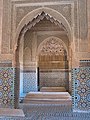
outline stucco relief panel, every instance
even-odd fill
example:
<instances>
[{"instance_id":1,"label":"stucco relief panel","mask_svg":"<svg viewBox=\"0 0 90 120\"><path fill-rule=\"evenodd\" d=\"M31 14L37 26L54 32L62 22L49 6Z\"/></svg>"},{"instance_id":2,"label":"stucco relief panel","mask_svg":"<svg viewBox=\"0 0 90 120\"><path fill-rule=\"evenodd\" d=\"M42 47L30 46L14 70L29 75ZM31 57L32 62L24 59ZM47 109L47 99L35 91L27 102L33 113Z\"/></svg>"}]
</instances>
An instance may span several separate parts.
<instances>
[{"instance_id":1,"label":"stucco relief panel","mask_svg":"<svg viewBox=\"0 0 90 120\"><path fill-rule=\"evenodd\" d=\"M14 32L20 22L24 16L28 14L30 12L34 10L43 6L44 5L40 6L41 5L34 6L34 3L32 3L32 6L28 6L30 5L26 6L22 3L23 4L14 4L13 2L13 6L11 7L13 7L12 12L12 24L11 22L12 27L11 30L12 28L12 33L13 35L11 36L13 40L14 36L13 38L14 35ZM71 10L72 12L72 1L70 4L66 4L65 2L65 4L61 4L61 3L58 5L59 4L55 5L47 5L44 7L48 7L53 9L59 12L63 15L70 25L72 24L72 17L71 12L72 14ZM13 44L11 39L11 45L12 43L11 48Z\"/></svg>"},{"instance_id":2,"label":"stucco relief panel","mask_svg":"<svg viewBox=\"0 0 90 120\"><path fill-rule=\"evenodd\" d=\"M26 14L27 16L27 14L35 9L40 8L39 6L27 6L29 7L25 6L27 7L17 7L16 10L16 19L17 17L16 23L16 27L17 27L19 23L23 18Z\"/></svg>"},{"instance_id":3,"label":"stucco relief panel","mask_svg":"<svg viewBox=\"0 0 90 120\"><path fill-rule=\"evenodd\" d=\"M50 38L45 39L48 41L43 40L45 41L44 42L41 47L42 48L39 47L40 50L39 50L42 56L43 55L62 55L62 57L65 53L65 49L67 51L66 49L68 48L64 48L63 42L54 37L50 37Z\"/></svg>"},{"instance_id":4,"label":"stucco relief panel","mask_svg":"<svg viewBox=\"0 0 90 120\"><path fill-rule=\"evenodd\" d=\"M49 7L59 12L66 18L70 25L72 25L71 14L72 7L71 6L73 5L69 4L63 4L65 5L61 5L47 6L48 7Z\"/></svg>"},{"instance_id":5,"label":"stucco relief panel","mask_svg":"<svg viewBox=\"0 0 90 120\"><path fill-rule=\"evenodd\" d=\"M71 25L72 20L71 19L71 4L66 5L68 4L63 4L65 5L59 4L61 5L52 5L54 6L51 5L47 6L49 5L44 6L47 7L51 8L59 12L66 18L70 25ZM16 22L16 27L17 27L19 23L25 15L26 15L33 10L37 9L38 8L43 7L41 6L25 6L23 7L16 7L16 19L17 17Z\"/></svg>"}]
</instances>

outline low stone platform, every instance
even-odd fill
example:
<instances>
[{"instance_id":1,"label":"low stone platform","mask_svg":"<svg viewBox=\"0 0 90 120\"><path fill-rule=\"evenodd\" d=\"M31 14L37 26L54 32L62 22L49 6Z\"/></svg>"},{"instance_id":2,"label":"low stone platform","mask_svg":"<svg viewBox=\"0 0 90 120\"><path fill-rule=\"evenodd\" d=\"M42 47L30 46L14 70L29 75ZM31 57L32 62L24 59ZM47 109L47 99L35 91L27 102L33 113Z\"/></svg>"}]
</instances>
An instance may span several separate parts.
<instances>
[{"instance_id":1,"label":"low stone platform","mask_svg":"<svg viewBox=\"0 0 90 120\"><path fill-rule=\"evenodd\" d=\"M28 93L24 99L23 103L27 103L38 104L67 104L71 106L72 102L70 94L67 92L31 92L29 93Z\"/></svg>"},{"instance_id":2,"label":"low stone platform","mask_svg":"<svg viewBox=\"0 0 90 120\"><path fill-rule=\"evenodd\" d=\"M42 87L40 90L40 92L66 92L66 91L65 87Z\"/></svg>"},{"instance_id":3,"label":"low stone platform","mask_svg":"<svg viewBox=\"0 0 90 120\"><path fill-rule=\"evenodd\" d=\"M0 108L0 116L6 116L19 117L25 117L24 113L22 109L16 109L4 108Z\"/></svg>"}]
</instances>

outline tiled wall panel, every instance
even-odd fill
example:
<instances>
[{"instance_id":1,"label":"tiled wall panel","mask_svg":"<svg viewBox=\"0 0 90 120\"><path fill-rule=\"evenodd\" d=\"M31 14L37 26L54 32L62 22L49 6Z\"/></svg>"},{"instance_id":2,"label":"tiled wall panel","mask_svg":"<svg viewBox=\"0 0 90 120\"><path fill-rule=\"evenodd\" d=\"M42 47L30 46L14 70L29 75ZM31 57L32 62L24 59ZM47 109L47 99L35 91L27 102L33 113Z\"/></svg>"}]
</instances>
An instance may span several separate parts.
<instances>
[{"instance_id":1,"label":"tiled wall panel","mask_svg":"<svg viewBox=\"0 0 90 120\"><path fill-rule=\"evenodd\" d=\"M51 71L48 70L46 71L40 71L40 73L38 74L40 74L39 78L40 82L40 88L43 87L65 87L67 91L69 88L69 72L68 71L54 70L49 70Z\"/></svg>"},{"instance_id":2,"label":"tiled wall panel","mask_svg":"<svg viewBox=\"0 0 90 120\"><path fill-rule=\"evenodd\" d=\"M5 108L14 108L14 68L8 67L9 68L3 67L5 68L0 68L0 107Z\"/></svg>"},{"instance_id":3,"label":"tiled wall panel","mask_svg":"<svg viewBox=\"0 0 90 120\"><path fill-rule=\"evenodd\" d=\"M24 72L23 75L23 91L24 93L33 92L37 91L37 85L36 72Z\"/></svg>"},{"instance_id":4,"label":"tiled wall panel","mask_svg":"<svg viewBox=\"0 0 90 120\"><path fill-rule=\"evenodd\" d=\"M90 112L90 67L82 67L80 68L76 68L72 70L72 74L73 86L73 104L74 110L79 111L79 110L82 111L86 111Z\"/></svg>"}]
</instances>

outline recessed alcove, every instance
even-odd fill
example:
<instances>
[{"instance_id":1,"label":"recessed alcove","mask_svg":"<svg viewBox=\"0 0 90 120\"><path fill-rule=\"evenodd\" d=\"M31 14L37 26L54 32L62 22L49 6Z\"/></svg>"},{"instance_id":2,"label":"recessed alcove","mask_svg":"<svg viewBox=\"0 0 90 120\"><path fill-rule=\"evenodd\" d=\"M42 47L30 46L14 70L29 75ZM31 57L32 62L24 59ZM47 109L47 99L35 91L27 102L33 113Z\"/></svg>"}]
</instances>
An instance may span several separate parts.
<instances>
[{"instance_id":1,"label":"recessed alcove","mask_svg":"<svg viewBox=\"0 0 90 120\"><path fill-rule=\"evenodd\" d=\"M28 92L35 92L39 91L42 87L63 87L67 90L65 91L71 92L71 88L70 83L71 85L70 74L70 70L71 66L69 64L69 48L70 42L68 36L68 34L66 28L62 25L64 24L60 23L52 17L42 12L42 13L32 20L32 22L27 24L27 28L28 28L24 35L22 39L24 40L20 41L19 52L20 73L20 97L24 97Z\"/></svg>"}]
</instances>

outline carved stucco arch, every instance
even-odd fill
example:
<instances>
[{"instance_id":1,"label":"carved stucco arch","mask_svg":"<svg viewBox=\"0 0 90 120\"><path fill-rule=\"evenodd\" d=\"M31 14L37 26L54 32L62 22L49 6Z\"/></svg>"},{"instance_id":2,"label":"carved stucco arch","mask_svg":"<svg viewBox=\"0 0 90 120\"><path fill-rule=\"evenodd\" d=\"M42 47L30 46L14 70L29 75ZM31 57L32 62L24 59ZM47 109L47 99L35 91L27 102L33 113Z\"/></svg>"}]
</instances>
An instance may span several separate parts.
<instances>
[{"instance_id":1,"label":"carved stucco arch","mask_svg":"<svg viewBox=\"0 0 90 120\"><path fill-rule=\"evenodd\" d=\"M56 41L58 46L60 44L63 45L64 50L66 51L68 57L68 49L65 43L59 38L54 36L51 36L42 41L38 47L37 51L37 55L39 55L41 51L42 50L44 45L48 42L52 40L55 40L55 43Z\"/></svg>"},{"instance_id":2,"label":"carved stucco arch","mask_svg":"<svg viewBox=\"0 0 90 120\"><path fill-rule=\"evenodd\" d=\"M17 49L19 37L21 31L24 27L26 25L40 14L43 12L44 12L50 16L51 16L60 23L62 23L65 27L67 31L69 36L69 41L71 38L71 29L70 25L66 19L62 14L55 10L50 8L45 7L41 7L41 8L36 9L30 12L26 15L25 15L21 21L20 22L16 30L15 41L14 51Z\"/></svg>"}]
</instances>

